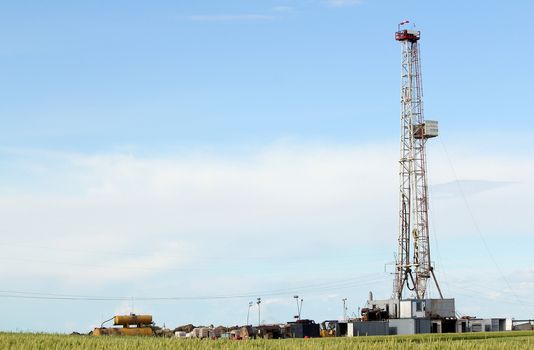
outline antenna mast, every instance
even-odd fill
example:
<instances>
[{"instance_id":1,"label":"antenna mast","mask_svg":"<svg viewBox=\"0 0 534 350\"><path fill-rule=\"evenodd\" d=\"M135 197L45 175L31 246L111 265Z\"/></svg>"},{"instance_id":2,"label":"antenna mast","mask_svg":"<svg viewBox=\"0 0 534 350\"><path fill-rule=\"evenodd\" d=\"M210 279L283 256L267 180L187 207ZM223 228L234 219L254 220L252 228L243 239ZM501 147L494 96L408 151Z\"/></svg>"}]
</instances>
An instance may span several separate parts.
<instances>
[{"instance_id":1,"label":"antenna mast","mask_svg":"<svg viewBox=\"0 0 534 350\"><path fill-rule=\"evenodd\" d=\"M424 120L422 82L419 43L420 31L401 28L410 21L404 21L399 24L395 39L401 43L401 75L400 98L401 107L400 120L400 171L399 214L398 248L393 293L393 298L401 300L404 288L411 290L417 299L425 299L427 288L427 280L432 276L442 299L443 297L431 265L429 241L428 208L428 187L426 173L426 155L425 146L427 139L438 136L438 128L437 121Z\"/></svg>"}]
</instances>

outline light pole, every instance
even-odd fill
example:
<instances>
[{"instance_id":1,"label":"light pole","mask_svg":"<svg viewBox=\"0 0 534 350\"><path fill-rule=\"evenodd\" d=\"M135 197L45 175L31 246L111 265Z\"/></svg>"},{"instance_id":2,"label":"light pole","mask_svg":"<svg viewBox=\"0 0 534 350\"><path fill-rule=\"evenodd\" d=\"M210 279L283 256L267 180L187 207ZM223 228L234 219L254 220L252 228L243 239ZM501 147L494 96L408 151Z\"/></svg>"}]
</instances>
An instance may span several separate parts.
<instances>
[{"instance_id":1,"label":"light pole","mask_svg":"<svg viewBox=\"0 0 534 350\"><path fill-rule=\"evenodd\" d=\"M342 300L343 304L343 319L346 323L347 320L347 318L346 311L347 311L346 304L347 298L343 298Z\"/></svg>"},{"instance_id":2,"label":"light pole","mask_svg":"<svg viewBox=\"0 0 534 350\"><path fill-rule=\"evenodd\" d=\"M247 321L246 325L248 326L249 324L249 320L250 310L253 305L253 303L254 302L250 301L248 306L247 317Z\"/></svg>"},{"instance_id":3,"label":"light pole","mask_svg":"<svg viewBox=\"0 0 534 350\"><path fill-rule=\"evenodd\" d=\"M258 306L258 326L262 325L261 324L261 305L260 307L261 302L261 298L257 298L257 302L256 302Z\"/></svg>"},{"instance_id":4,"label":"light pole","mask_svg":"<svg viewBox=\"0 0 534 350\"><path fill-rule=\"evenodd\" d=\"M294 298L296 302L297 308L297 315L294 317L298 320L300 320L300 314L299 299L298 301L299 296L297 295L295 295Z\"/></svg>"},{"instance_id":5,"label":"light pole","mask_svg":"<svg viewBox=\"0 0 534 350\"><path fill-rule=\"evenodd\" d=\"M296 294L293 298L295 299L297 306L297 315L294 317L298 320L302 319L301 318L301 316L303 300L301 297L300 301L300 305L299 302L299 296L297 295Z\"/></svg>"}]
</instances>

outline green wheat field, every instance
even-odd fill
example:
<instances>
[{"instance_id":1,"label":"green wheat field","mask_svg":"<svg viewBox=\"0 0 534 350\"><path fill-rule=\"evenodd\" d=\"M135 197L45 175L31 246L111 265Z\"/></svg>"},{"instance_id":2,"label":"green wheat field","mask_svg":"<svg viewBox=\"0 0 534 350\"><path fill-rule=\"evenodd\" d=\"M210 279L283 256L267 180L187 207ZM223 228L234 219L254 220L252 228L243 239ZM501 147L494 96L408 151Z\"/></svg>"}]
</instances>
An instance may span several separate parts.
<instances>
[{"instance_id":1,"label":"green wheat field","mask_svg":"<svg viewBox=\"0 0 534 350\"><path fill-rule=\"evenodd\" d=\"M143 337L96 337L73 335L34 334L26 333L0 333L0 349L55 349L59 350L74 349L114 349L121 350L144 349L150 350L169 349L185 350L222 349L274 349L278 350L309 349L341 350L348 349L367 349L371 350L392 349L468 349L505 349L509 350L520 349L534 349L534 331L516 332L480 333L402 336L342 338L302 339L270 340L244 340L240 341L224 340L203 340Z\"/></svg>"}]
</instances>

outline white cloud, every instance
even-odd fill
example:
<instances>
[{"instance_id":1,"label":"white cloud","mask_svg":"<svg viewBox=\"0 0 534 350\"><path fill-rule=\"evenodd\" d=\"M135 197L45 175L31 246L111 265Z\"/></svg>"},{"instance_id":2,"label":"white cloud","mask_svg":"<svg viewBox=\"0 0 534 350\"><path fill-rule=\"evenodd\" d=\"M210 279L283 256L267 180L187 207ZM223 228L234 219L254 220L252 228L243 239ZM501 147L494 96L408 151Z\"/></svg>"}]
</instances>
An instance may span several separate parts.
<instances>
[{"instance_id":1,"label":"white cloud","mask_svg":"<svg viewBox=\"0 0 534 350\"><path fill-rule=\"evenodd\" d=\"M272 11L276 12L280 12L285 13L292 12L293 10L293 8L289 6L276 6L272 8Z\"/></svg>"},{"instance_id":2,"label":"white cloud","mask_svg":"<svg viewBox=\"0 0 534 350\"><path fill-rule=\"evenodd\" d=\"M330 6L339 7L355 5L359 5L363 3L363 0L325 0L326 3Z\"/></svg>"},{"instance_id":3,"label":"white cloud","mask_svg":"<svg viewBox=\"0 0 534 350\"><path fill-rule=\"evenodd\" d=\"M272 20L276 18L273 16L257 14L217 14L215 15L193 15L189 17L190 20L195 21L220 21L224 22L233 21L263 21Z\"/></svg>"},{"instance_id":4,"label":"white cloud","mask_svg":"<svg viewBox=\"0 0 534 350\"><path fill-rule=\"evenodd\" d=\"M361 247L362 256L372 247L394 251L397 210L397 144L337 145L281 142L238 156L220 153L192 153L167 156L138 156L120 153L94 155L18 152L13 168L25 168L31 181L21 182L17 179L4 179L0 199L0 210L3 214L3 233L8 248L0 275L21 281L48 277L61 285L76 286L97 284L104 285L144 280L165 275L188 275L191 281L214 268L226 270L220 277L234 276L243 261L268 273L273 269L265 264L296 255L316 256L340 251L340 247ZM473 193L469 197L470 203L484 233L490 235L506 232L510 234L531 232L527 204L533 197L534 165L525 162L521 154L510 155L456 152L452 149L456 174L462 179L513 184ZM432 197L432 213L442 241L473 229L460 196ZM432 146L429 165L431 183L449 183L455 179L444 156ZM390 257L371 256L379 270ZM196 293L206 292L206 286L200 283ZM57 250L32 248L27 246L57 247Z\"/></svg>"},{"instance_id":5,"label":"white cloud","mask_svg":"<svg viewBox=\"0 0 534 350\"><path fill-rule=\"evenodd\" d=\"M433 186L431 190L434 198L439 197L444 197L442 198L474 195L480 193L497 189L505 186L514 185L513 182L498 181L480 180L464 180L460 181L456 181L444 183L440 183Z\"/></svg>"}]
</instances>

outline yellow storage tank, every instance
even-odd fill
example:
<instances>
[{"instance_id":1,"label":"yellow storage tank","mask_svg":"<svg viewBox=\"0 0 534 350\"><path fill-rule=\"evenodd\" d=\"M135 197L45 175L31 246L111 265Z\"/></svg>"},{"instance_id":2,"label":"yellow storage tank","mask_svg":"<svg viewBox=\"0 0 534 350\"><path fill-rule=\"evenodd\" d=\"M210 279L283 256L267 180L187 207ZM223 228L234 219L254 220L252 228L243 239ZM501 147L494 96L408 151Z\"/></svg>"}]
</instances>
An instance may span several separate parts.
<instances>
[{"instance_id":1,"label":"yellow storage tank","mask_svg":"<svg viewBox=\"0 0 534 350\"><path fill-rule=\"evenodd\" d=\"M95 328L92 334L95 336L106 336L110 335L127 336L153 336L154 332L151 326L153 324L151 315L139 315L132 314L128 315L119 315L105 321L100 328ZM115 326L123 326L121 327L117 327L107 328L103 327L103 324L111 320L113 319Z\"/></svg>"},{"instance_id":2,"label":"yellow storage tank","mask_svg":"<svg viewBox=\"0 0 534 350\"><path fill-rule=\"evenodd\" d=\"M150 315L137 315L131 314L133 315L127 315L115 316L114 319L114 325L126 326L143 324L144 325L148 325L152 323L152 316Z\"/></svg>"}]
</instances>

